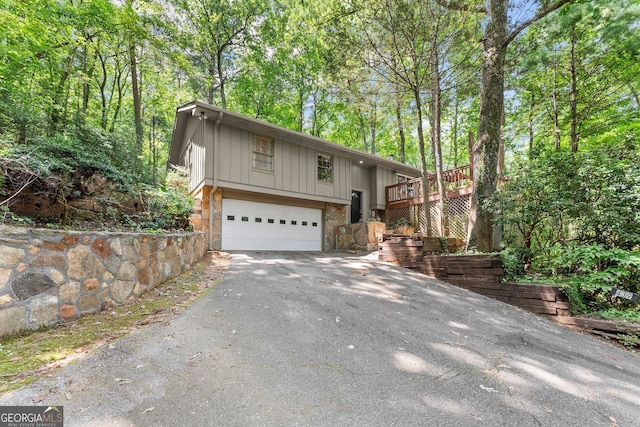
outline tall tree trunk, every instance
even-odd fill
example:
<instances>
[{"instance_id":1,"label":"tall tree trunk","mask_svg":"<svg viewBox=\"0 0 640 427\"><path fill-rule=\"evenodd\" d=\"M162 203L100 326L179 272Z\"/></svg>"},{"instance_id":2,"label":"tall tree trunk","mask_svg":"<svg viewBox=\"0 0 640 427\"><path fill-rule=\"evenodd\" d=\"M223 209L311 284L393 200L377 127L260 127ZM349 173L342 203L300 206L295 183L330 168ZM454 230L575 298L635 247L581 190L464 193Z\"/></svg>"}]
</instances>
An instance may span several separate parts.
<instances>
[{"instance_id":1,"label":"tall tree trunk","mask_svg":"<svg viewBox=\"0 0 640 427\"><path fill-rule=\"evenodd\" d=\"M559 109L557 97L557 67L554 63L553 74L553 81L552 104L553 111L554 133L555 149L560 151L561 145L561 134L559 120Z\"/></svg>"},{"instance_id":2,"label":"tall tree trunk","mask_svg":"<svg viewBox=\"0 0 640 427\"><path fill-rule=\"evenodd\" d=\"M429 195L430 191L429 184L428 171L426 163L426 157L424 137L423 127L422 106L419 89L414 87L413 93L416 104L417 116L417 128L419 148L421 173L422 187L423 203L422 208L425 219L425 231L422 227L422 222L417 224L422 232L426 232L427 236L432 236Z\"/></svg>"},{"instance_id":3,"label":"tall tree trunk","mask_svg":"<svg viewBox=\"0 0 640 427\"><path fill-rule=\"evenodd\" d=\"M208 90L206 94L207 98L207 103L213 105L214 101L215 89L216 85L215 84L216 78L215 80L216 73L215 64L215 60L210 60L208 69L209 75L211 78L211 82L206 89ZM215 56L211 55L212 59Z\"/></svg>"},{"instance_id":4,"label":"tall tree trunk","mask_svg":"<svg viewBox=\"0 0 640 427\"><path fill-rule=\"evenodd\" d=\"M636 108L639 109L640 109L640 95L633 85L629 82L627 85L633 96L636 103Z\"/></svg>"},{"instance_id":5,"label":"tall tree trunk","mask_svg":"<svg viewBox=\"0 0 640 427\"><path fill-rule=\"evenodd\" d=\"M439 236L448 236L448 201L446 195L446 188L444 179L441 144L441 94L439 66L437 48L434 41L430 60L431 78L431 146L435 162L437 190L440 198L440 202L438 207L439 219L438 228L439 232Z\"/></svg>"},{"instance_id":6,"label":"tall tree trunk","mask_svg":"<svg viewBox=\"0 0 640 427\"><path fill-rule=\"evenodd\" d=\"M225 81L223 71L222 59L223 49L219 48L217 52L217 62L216 60L217 68L217 73L219 81L219 85L221 101L221 108L226 109Z\"/></svg>"},{"instance_id":7,"label":"tall tree trunk","mask_svg":"<svg viewBox=\"0 0 640 427\"><path fill-rule=\"evenodd\" d=\"M481 100L479 123L477 140L473 148L473 180L474 190L471 196L471 209L469 221L469 238L468 245L474 247L483 252L489 252L497 249L496 241L499 237L493 237L493 215L486 209L484 205L497 189L497 169L502 115L504 100L504 61L506 48L503 44L506 38L507 20L507 0L490 0L488 5L486 31L483 40L483 54Z\"/></svg>"},{"instance_id":8,"label":"tall tree trunk","mask_svg":"<svg viewBox=\"0 0 640 427\"><path fill-rule=\"evenodd\" d=\"M400 162L405 164L405 153L406 139L404 129L401 113L401 108L399 102L396 106L396 116L400 141Z\"/></svg>"},{"instance_id":9,"label":"tall tree trunk","mask_svg":"<svg viewBox=\"0 0 640 427\"><path fill-rule=\"evenodd\" d=\"M130 47L131 85L132 83L135 128L136 138L135 140L136 158L140 158L143 150L143 134L140 93L138 87L137 59L136 54L135 45ZM135 164L138 166L139 160L135 160Z\"/></svg>"},{"instance_id":10,"label":"tall tree trunk","mask_svg":"<svg viewBox=\"0 0 640 427\"><path fill-rule=\"evenodd\" d=\"M63 71L52 95L52 100L50 116L49 136L53 135L58 130L58 126L64 114L64 108L65 100L64 98L65 86L70 75L74 57L76 52L75 46L71 51L64 65Z\"/></svg>"},{"instance_id":11,"label":"tall tree trunk","mask_svg":"<svg viewBox=\"0 0 640 427\"><path fill-rule=\"evenodd\" d=\"M369 129L371 141L371 153L375 155L376 153L376 133L377 129L376 127L377 121L377 106L372 104L371 108L372 107L369 118Z\"/></svg>"},{"instance_id":12,"label":"tall tree trunk","mask_svg":"<svg viewBox=\"0 0 640 427\"><path fill-rule=\"evenodd\" d=\"M574 153L578 151L578 119L577 104L578 100L577 77L575 50L576 45L575 32L572 28L570 44L571 44L570 54L571 90L570 104L571 114L571 128L570 132L571 142L571 152Z\"/></svg>"},{"instance_id":13,"label":"tall tree trunk","mask_svg":"<svg viewBox=\"0 0 640 427\"><path fill-rule=\"evenodd\" d=\"M304 100L305 102L304 96L302 90L301 90L298 95L298 126L297 131L302 132L303 132L304 106Z\"/></svg>"},{"instance_id":14,"label":"tall tree trunk","mask_svg":"<svg viewBox=\"0 0 640 427\"><path fill-rule=\"evenodd\" d=\"M90 90L90 80L92 76L93 66L89 67L89 58L88 60L89 50L88 45L84 45L83 49L82 60L82 65L84 77L82 85L82 98L80 110L81 116L83 117L83 121L86 116L88 107Z\"/></svg>"},{"instance_id":15,"label":"tall tree trunk","mask_svg":"<svg viewBox=\"0 0 640 427\"><path fill-rule=\"evenodd\" d=\"M573 0L558 0L548 5L534 16L519 25L507 35L507 10L508 0L487 0L485 34L482 40L483 44L482 79L480 115L478 130L478 139L472 150L474 159L473 176L474 187L471 197L471 211L469 217L469 236L468 245L477 247L481 251L499 250L500 234L498 229L494 235L493 224L493 216L483 204L495 193L497 186L497 171L501 118L504 102L504 59L507 47L521 32L534 22L539 20ZM454 7L450 4L444 5L448 7Z\"/></svg>"},{"instance_id":16,"label":"tall tree trunk","mask_svg":"<svg viewBox=\"0 0 640 427\"><path fill-rule=\"evenodd\" d=\"M533 91L531 93L529 109L528 120L529 142L529 147L528 154L529 152L529 159L533 153L534 143L534 115L535 99L535 95Z\"/></svg>"},{"instance_id":17,"label":"tall tree trunk","mask_svg":"<svg viewBox=\"0 0 640 427\"><path fill-rule=\"evenodd\" d=\"M459 166L458 159L458 129L459 123L458 119L459 113L459 103L458 92L456 91L454 103L454 115L453 120L454 120L452 128L452 143L451 148L454 165L454 168L457 168Z\"/></svg>"},{"instance_id":18,"label":"tall tree trunk","mask_svg":"<svg viewBox=\"0 0 640 427\"><path fill-rule=\"evenodd\" d=\"M122 101L124 97L125 93L126 79L123 79L123 77L126 73L126 67L120 68L120 61L116 59L116 70L114 82L112 85L111 93L117 93L115 100L115 105L113 111L109 132L114 133L115 129L115 125L118 119L120 111L122 107ZM113 103L113 95L109 100L108 112L110 110Z\"/></svg>"},{"instance_id":19,"label":"tall tree trunk","mask_svg":"<svg viewBox=\"0 0 640 427\"><path fill-rule=\"evenodd\" d=\"M360 107L358 105L357 109L358 111L358 115L360 130L360 132L362 136L363 147L363 151L367 152L369 151L368 146L369 148L368 141L368 133L365 124L364 114L362 112Z\"/></svg>"},{"instance_id":20,"label":"tall tree trunk","mask_svg":"<svg viewBox=\"0 0 640 427\"><path fill-rule=\"evenodd\" d=\"M103 130L106 130L108 122L108 114L107 95L106 91L107 79L106 58L100 54L99 57L101 63L102 73L102 77L98 83L100 89L101 109L101 118L100 125Z\"/></svg>"}]
</instances>

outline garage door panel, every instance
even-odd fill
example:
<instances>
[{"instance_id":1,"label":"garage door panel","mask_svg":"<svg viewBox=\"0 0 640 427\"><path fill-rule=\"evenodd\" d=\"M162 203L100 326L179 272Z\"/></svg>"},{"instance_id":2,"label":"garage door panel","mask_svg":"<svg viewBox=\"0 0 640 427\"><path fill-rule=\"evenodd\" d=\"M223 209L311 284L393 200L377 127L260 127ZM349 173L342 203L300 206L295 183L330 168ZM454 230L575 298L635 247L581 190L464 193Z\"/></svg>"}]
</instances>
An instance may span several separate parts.
<instances>
[{"instance_id":1,"label":"garage door panel","mask_svg":"<svg viewBox=\"0 0 640 427\"><path fill-rule=\"evenodd\" d=\"M322 231L321 222L322 214L320 209L286 206L231 199L223 199L222 218L222 250L278 250L301 251L320 251L322 247Z\"/></svg>"}]
</instances>

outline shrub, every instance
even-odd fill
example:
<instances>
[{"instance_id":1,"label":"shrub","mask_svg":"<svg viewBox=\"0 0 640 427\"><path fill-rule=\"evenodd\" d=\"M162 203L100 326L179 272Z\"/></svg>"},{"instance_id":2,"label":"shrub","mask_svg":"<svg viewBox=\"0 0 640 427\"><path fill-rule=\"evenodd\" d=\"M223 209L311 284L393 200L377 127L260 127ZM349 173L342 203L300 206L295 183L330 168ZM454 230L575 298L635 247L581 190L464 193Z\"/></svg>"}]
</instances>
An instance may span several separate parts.
<instances>
[{"instance_id":1,"label":"shrub","mask_svg":"<svg viewBox=\"0 0 640 427\"><path fill-rule=\"evenodd\" d=\"M582 244L570 243L566 245L557 245L553 249L554 256L549 266L558 281L565 286L571 299L577 306L576 311L583 311L587 309L598 310L612 308L625 309L637 305L630 301L612 297L610 291L613 287L637 293L639 289L640 271L640 252L607 248L599 244Z\"/></svg>"}]
</instances>

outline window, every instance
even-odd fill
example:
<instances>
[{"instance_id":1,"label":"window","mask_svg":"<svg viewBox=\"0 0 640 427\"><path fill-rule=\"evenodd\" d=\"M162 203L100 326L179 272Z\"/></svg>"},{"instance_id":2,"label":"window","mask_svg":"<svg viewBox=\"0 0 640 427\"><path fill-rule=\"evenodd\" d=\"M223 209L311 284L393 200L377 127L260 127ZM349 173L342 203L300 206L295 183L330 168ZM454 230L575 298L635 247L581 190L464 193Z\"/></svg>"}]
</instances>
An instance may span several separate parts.
<instances>
[{"instance_id":1,"label":"window","mask_svg":"<svg viewBox=\"0 0 640 427\"><path fill-rule=\"evenodd\" d=\"M333 159L331 155L323 154L318 154L318 164L317 177L319 181L329 182L333 182Z\"/></svg>"},{"instance_id":2,"label":"window","mask_svg":"<svg viewBox=\"0 0 640 427\"><path fill-rule=\"evenodd\" d=\"M259 170L272 172L274 169L273 161L274 141L269 138L261 136L255 136L253 154L253 168Z\"/></svg>"}]
</instances>

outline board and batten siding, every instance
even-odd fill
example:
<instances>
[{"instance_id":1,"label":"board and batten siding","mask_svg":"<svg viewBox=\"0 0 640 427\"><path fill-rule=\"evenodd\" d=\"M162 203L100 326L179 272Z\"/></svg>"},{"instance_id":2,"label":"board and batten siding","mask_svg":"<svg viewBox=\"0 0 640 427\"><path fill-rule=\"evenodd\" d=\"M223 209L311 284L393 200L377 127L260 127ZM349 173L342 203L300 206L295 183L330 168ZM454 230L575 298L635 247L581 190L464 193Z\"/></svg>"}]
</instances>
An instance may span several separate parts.
<instances>
[{"instance_id":1,"label":"board and batten siding","mask_svg":"<svg viewBox=\"0 0 640 427\"><path fill-rule=\"evenodd\" d=\"M188 146L183 155L182 164L190 171L191 187L193 189L201 185L207 176L206 164L207 150L212 150L212 141L207 141L206 134L212 130L208 129L207 122L200 122L200 126L197 127L191 137L187 142ZM210 171L210 177L213 171Z\"/></svg>"},{"instance_id":2,"label":"board and batten siding","mask_svg":"<svg viewBox=\"0 0 640 427\"><path fill-rule=\"evenodd\" d=\"M386 201L386 197L385 190L386 186L392 185L397 183L397 174L392 170L378 165L370 169L372 186L371 197L371 207L374 209L385 209Z\"/></svg>"},{"instance_id":3,"label":"board and batten siding","mask_svg":"<svg viewBox=\"0 0 640 427\"><path fill-rule=\"evenodd\" d=\"M364 168L356 165L351 165L351 182L352 188L361 191L370 191L370 173L368 168Z\"/></svg>"},{"instance_id":4,"label":"board and batten siding","mask_svg":"<svg viewBox=\"0 0 640 427\"><path fill-rule=\"evenodd\" d=\"M252 168L252 157L254 136L253 132L222 124L220 128L219 149L214 168L218 171L217 180L227 183L235 183L255 187L256 191L263 192L268 189L297 193L299 198L306 198L310 196L319 196L339 199L350 200L351 193L350 178L350 159L333 154L333 162L334 178L333 183L325 183L317 180L317 156L319 151L287 141L274 139L274 172L259 171Z\"/></svg>"}]
</instances>

